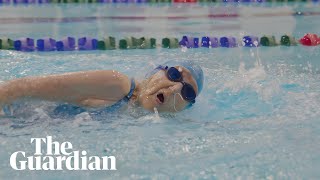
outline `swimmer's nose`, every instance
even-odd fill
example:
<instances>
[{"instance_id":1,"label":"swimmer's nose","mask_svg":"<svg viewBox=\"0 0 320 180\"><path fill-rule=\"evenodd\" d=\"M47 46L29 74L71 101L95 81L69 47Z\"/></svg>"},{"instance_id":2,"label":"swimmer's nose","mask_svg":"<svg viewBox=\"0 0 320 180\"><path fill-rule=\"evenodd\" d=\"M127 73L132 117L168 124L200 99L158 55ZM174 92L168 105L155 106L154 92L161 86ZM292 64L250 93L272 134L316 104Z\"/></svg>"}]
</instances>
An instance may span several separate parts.
<instances>
[{"instance_id":1,"label":"swimmer's nose","mask_svg":"<svg viewBox=\"0 0 320 180\"><path fill-rule=\"evenodd\" d=\"M183 83L178 82L176 83L175 84L175 85L169 87L170 91L171 89L172 94L179 93L181 92L181 89L183 85L181 84Z\"/></svg>"}]
</instances>

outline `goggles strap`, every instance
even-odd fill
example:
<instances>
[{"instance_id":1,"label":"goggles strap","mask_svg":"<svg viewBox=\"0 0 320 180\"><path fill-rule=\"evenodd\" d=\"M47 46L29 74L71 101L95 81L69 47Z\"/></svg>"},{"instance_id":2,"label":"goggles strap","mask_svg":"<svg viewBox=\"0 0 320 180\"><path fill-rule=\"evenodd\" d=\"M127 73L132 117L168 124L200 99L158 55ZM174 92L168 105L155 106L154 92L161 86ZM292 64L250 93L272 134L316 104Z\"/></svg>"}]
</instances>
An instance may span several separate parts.
<instances>
[{"instance_id":1,"label":"goggles strap","mask_svg":"<svg viewBox=\"0 0 320 180\"><path fill-rule=\"evenodd\" d=\"M182 99L183 99L182 95L179 93L175 93L174 96L174 106L173 106L175 111L178 112L178 110L177 110L175 105L176 103L176 95L178 94L181 98Z\"/></svg>"}]
</instances>

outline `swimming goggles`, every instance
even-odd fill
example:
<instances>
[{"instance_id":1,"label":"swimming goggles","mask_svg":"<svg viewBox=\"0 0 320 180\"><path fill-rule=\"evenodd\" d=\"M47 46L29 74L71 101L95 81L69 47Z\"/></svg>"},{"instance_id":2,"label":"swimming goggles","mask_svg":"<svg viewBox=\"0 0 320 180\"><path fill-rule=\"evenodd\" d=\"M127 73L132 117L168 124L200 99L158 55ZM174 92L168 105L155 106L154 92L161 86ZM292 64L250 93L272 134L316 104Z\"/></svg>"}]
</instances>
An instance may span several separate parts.
<instances>
[{"instance_id":1,"label":"swimming goggles","mask_svg":"<svg viewBox=\"0 0 320 180\"><path fill-rule=\"evenodd\" d=\"M193 87L188 83L184 82L182 76L180 72L177 68L174 67L162 66L161 65L156 68L157 69L158 69L166 71L166 75L169 80L174 82L178 82L182 83L183 86L181 90L181 95L183 99L193 104L194 102L195 104L196 93Z\"/></svg>"}]
</instances>

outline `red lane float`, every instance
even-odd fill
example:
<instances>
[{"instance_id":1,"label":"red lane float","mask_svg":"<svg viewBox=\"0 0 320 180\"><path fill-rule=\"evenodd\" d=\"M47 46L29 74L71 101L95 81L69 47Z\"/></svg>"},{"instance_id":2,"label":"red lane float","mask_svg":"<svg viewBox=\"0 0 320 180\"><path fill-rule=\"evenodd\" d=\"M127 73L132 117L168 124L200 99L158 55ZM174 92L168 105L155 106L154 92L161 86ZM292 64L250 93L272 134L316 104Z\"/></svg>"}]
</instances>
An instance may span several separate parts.
<instances>
[{"instance_id":1,"label":"red lane float","mask_svg":"<svg viewBox=\"0 0 320 180\"><path fill-rule=\"evenodd\" d=\"M320 44L320 37L319 37L315 34L309 33L307 34L298 41L303 45L308 46L316 46Z\"/></svg>"}]
</instances>

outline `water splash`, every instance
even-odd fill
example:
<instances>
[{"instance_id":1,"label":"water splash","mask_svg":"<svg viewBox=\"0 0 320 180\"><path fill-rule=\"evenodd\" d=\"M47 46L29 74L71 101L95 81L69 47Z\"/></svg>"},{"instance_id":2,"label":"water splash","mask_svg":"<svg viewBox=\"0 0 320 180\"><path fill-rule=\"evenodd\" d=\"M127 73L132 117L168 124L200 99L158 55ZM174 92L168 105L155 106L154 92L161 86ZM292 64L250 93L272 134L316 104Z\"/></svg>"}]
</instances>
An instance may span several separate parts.
<instances>
[{"instance_id":1,"label":"water splash","mask_svg":"<svg viewBox=\"0 0 320 180\"><path fill-rule=\"evenodd\" d=\"M247 69L245 64L242 60L240 63L237 71L234 76L222 85L222 87L217 90L216 93L221 93L222 91L229 90L233 93L237 93L245 89L248 89L254 91L259 94L259 95L263 100L267 101L271 99L273 95L276 95L280 90L280 83L276 78L272 78L272 76L267 74L265 68L262 64L258 49L256 47L256 53L250 48L250 55L257 60L254 62L254 67Z\"/></svg>"},{"instance_id":2,"label":"water splash","mask_svg":"<svg viewBox=\"0 0 320 180\"><path fill-rule=\"evenodd\" d=\"M157 120L160 120L159 113L156 107L154 107L155 116Z\"/></svg>"}]
</instances>

